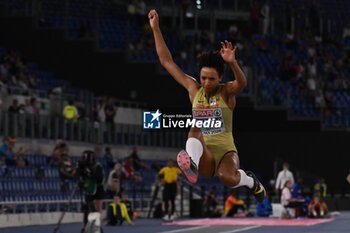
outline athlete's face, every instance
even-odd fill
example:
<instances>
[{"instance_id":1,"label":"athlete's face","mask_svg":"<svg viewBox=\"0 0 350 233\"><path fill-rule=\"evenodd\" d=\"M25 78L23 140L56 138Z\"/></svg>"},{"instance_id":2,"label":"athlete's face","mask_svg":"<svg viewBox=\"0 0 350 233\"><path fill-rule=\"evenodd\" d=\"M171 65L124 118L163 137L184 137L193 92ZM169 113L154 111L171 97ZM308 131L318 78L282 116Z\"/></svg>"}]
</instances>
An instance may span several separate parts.
<instances>
[{"instance_id":1,"label":"athlete's face","mask_svg":"<svg viewBox=\"0 0 350 233\"><path fill-rule=\"evenodd\" d=\"M204 67L201 69L200 76L201 83L206 93L210 93L215 92L219 84L222 79L222 77L219 77L218 73L216 70L216 69L209 67Z\"/></svg>"}]
</instances>

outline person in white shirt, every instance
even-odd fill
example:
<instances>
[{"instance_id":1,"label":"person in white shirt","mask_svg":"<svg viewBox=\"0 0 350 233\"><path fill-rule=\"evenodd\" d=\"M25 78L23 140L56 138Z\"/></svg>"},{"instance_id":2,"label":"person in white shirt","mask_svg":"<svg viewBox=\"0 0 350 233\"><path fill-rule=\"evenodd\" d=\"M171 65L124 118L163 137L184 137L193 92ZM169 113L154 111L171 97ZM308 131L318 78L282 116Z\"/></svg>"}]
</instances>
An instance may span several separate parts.
<instances>
[{"instance_id":1,"label":"person in white shirt","mask_svg":"<svg viewBox=\"0 0 350 233\"><path fill-rule=\"evenodd\" d=\"M292 188L292 184L291 180L287 180L284 185L281 196L281 204L286 210L288 217L294 217L295 215L295 208L299 207L299 216L306 216L307 214L307 206L304 200L300 199L296 199L292 197L291 188Z\"/></svg>"},{"instance_id":2,"label":"person in white shirt","mask_svg":"<svg viewBox=\"0 0 350 233\"><path fill-rule=\"evenodd\" d=\"M268 33L269 22L270 18L270 11L269 2L270 1L266 0L265 1L261 9L261 10L260 14L261 12L262 22L263 22L262 25L262 34L265 35Z\"/></svg>"},{"instance_id":3,"label":"person in white shirt","mask_svg":"<svg viewBox=\"0 0 350 233\"><path fill-rule=\"evenodd\" d=\"M290 180L287 180L285 183L284 187L282 191L281 198L281 205L284 207L288 206L289 202L292 200L292 195L291 190L292 184Z\"/></svg>"},{"instance_id":4,"label":"person in white shirt","mask_svg":"<svg viewBox=\"0 0 350 233\"><path fill-rule=\"evenodd\" d=\"M289 169L289 164L287 163L283 163L283 170L278 173L277 179L275 185L276 193L279 194L282 190L283 189L285 184L287 180L291 181L291 185L295 184L294 183L294 178L293 174Z\"/></svg>"}]
</instances>

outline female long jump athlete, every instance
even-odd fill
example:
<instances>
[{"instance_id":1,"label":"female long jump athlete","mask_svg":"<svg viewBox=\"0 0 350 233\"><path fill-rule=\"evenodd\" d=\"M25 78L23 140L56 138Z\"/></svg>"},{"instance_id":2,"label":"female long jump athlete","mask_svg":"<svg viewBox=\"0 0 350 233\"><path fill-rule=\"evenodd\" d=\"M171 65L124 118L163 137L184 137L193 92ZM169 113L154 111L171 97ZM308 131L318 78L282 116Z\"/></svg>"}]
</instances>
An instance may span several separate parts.
<instances>
[{"instance_id":1,"label":"female long jump athlete","mask_svg":"<svg viewBox=\"0 0 350 233\"><path fill-rule=\"evenodd\" d=\"M166 45L159 27L159 18L156 10L151 10L148 15L149 21L153 32L157 54L162 65L178 83L182 85L188 91L190 100L193 108L193 117L199 119L201 114L217 119L220 119L223 123L220 128L202 128L192 127L188 135L186 146L186 151L182 150L178 155L177 160L180 167L190 182L196 183L198 174L204 177L210 177L217 175L222 182L227 185L234 188L242 186L246 186L252 191L259 202L263 201L265 194L265 189L252 172L245 172L239 168L239 159L232 135L232 117L236 102L236 96L246 87L247 83L245 76L239 66L235 57L236 47L232 46L231 42L221 42L222 47L220 51L214 51L204 52L198 56L199 64L201 86L194 78L184 73L174 62L171 54ZM220 85L224 72L225 61L229 65L233 72L236 80Z\"/></svg>"}]
</instances>

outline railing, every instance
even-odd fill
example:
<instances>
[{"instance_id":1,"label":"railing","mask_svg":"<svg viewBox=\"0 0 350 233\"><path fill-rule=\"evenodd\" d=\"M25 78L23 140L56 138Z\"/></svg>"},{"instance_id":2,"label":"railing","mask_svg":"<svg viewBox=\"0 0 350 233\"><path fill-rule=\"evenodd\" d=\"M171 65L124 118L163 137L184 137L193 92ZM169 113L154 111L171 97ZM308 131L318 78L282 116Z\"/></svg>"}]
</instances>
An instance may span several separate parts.
<instances>
[{"instance_id":1,"label":"railing","mask_svg":"<svg viewBox=\"0 0 350 233\"><path fill-rule=\"evenodd\" d=\"M62 117L58 116L47 116L41 115L37 116L32 114L16 114L4 111L0 111L0 135L27 138L50 139L56 140L59 139L99 144L139 145L144 146L176 147L177 148L182 147L188 131L182 130L143 130L142 125L121 124L92 121L83 119L77 120L66 120Z\"/></svg>"}]
</instances>

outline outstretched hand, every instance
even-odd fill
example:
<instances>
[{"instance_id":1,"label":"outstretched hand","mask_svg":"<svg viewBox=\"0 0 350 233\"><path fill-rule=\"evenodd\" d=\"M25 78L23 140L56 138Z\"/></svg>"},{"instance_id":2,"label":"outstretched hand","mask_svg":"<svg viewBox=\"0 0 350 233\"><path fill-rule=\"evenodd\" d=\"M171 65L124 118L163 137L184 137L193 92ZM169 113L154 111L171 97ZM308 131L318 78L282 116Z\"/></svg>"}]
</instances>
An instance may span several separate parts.
<instances>
[{"instance_id":1,"label":"outstretched hand","mask_svg":"<svg viewBox=\"0 0 350 233\"><path fill-rule=\"evenodd\" d=\"M157 12L155 12L157 11L153 9L151 10L150 11L148 15L150 25L152 29L154 29L158 27L159 27L159 17Z\"/></svg>"},{"instance_id":2,"label":"outstretched hand","mask_svg":"<svg viewBox=\"0 0 350 233\"><path fill-rule=\"evenodd\" d=\"M220 51L222 57L225 62L229 63L234 62L236 61L235 56L235 52L237 48L237 46L235 46L233 47L231 42L228 42L226 39L224 44L224 42L221 42L222 47Z\"/></svg>"}]
</instances>

